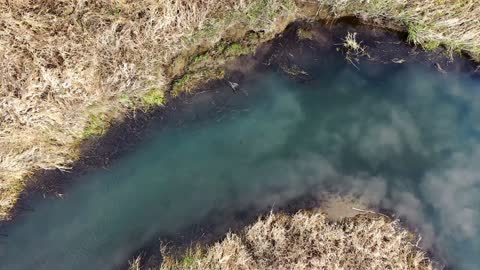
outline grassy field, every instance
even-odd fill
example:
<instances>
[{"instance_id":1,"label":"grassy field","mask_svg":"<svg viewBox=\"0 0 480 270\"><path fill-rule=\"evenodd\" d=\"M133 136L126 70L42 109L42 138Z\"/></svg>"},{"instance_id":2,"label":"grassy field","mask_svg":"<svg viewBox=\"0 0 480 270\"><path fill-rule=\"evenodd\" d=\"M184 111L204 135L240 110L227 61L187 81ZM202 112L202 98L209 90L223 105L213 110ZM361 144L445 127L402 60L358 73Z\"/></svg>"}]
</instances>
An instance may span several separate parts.
<instances>
[{"instance_id":1,"label":"grassy field","mask_svg":"<svg viewBox=\"0 0 480 270\"><path fill-rule=\"evenodd\" d=\"M153 109L166 103L171 96L190 91L199 83L209 79L223 77L222 64L238 56L252 52L257 45L272 38L295 20L333 19L351 15L377 23L402 29L409 33L409 41L428 50L444 45L450 53L465 52L478 61L480 56L480 7L475 0L287 0L168 0L131 1L127 0L39 0L35 1L19 0L14 1L0 0L0 107L0 220L10 218L11 211L24 188L28 178L33 172L44 169L68 170L70 165L79 158L79 145L86 139L102 136L115 121L122 121L129 111Z\"/></svg>"},{"instance_id":2,"label":"grassy field","mask_svg":"<svg viewBox=\"0 0 480 270\"><path fill-rule=\"evenodd\" d=\"M235 270L324 269L328 270L341 269L376 269L429 270L433 269L432 264L425 254L417 248L414 235L400 227L399 224L385 217L375 214L361 215L336 221L329 221L324 214L300 212L292 216L281 214L271 214L261 219L238 234L228 234L225 239L205 249L199 247L188 250L182 258L176 259L167 256L161 266L148 269L153 270ZM131 262L130 270L141 270L142 259L139 257Z\"/></svg>"}]
</instances>

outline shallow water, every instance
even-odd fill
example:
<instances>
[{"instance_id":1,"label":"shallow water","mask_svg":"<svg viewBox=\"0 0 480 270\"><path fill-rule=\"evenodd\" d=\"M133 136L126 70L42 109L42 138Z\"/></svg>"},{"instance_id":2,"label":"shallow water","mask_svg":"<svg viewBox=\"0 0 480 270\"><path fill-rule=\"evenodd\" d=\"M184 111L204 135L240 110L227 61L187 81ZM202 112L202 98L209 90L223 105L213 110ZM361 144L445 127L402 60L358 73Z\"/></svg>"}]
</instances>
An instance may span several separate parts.
<instances>
[{"instance_id":1,"label":"shallow water","mask_svg":"<svg viewBox=\"0 0 480 270\"><path fill-rule=\"evenodd\" d=\"M418 229L427 248L435 246L447 258L451 269L470 270L480 268L480 113L480 83L467 75L453 72L446 75L428 67L415 63L383 65L364 61L359 64L359 70L347 63L341 53L332 53L319 57L314 50L304 50L302 68L309 74L305 80L292 79L273 67L240 84L242 90L235 93L225 87L198 94L179 110L170 121L162 121L135 150L114 163L110 168L86 174L73 185L63 199L35 199L34 211L25 213L4 232L9 236L0 239L0 268L12 270L29 269L112 269L124 264L134 252L160 235L173 235L206 220L214 213L221 218L223 213L272 207L308 194L320 197L323 191L353 193L375 206L392 211L404 221Z\"/></svg>"}]
</instances>

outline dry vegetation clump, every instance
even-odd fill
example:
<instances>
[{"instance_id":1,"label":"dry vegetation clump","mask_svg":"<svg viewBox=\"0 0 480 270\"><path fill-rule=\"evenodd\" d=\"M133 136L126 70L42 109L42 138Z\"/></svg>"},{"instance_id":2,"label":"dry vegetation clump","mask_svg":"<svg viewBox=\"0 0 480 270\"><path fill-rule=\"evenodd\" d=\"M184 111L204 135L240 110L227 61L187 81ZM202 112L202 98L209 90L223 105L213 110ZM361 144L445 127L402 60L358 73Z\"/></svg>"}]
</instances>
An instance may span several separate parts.
<instances>
[{"instance_id":1,"label":"dry vegetation clump","mask_svg":"<svg viewBox=\"0 0 480 270\"><path fill-rule=\"evenodd\" d=\"M223 72L219 67L227 59L253 51L256 45L273 37L284 29L287 24L297 19L332 19L340 16L351 15L394 23L409 31L409 40L428 49L443 45L452 50L463 50L478 58L480 54L480 7L475 0L258 0L151 0L144 1L121 0L0 0L0 220L7 218L25 184L25 179L38 169L68 169L72 162L78 158L78 145L86 138L102 136L114 121L119 121L130 110L147 110L163 105L170 95L192 90L196 84L210 78L222 78ZM263 34L247 43L250 31Z\"/></svg>"},{"instance_id":2,"label":"dry vegetation clump","mask_svg":"<svg viewBox=\"0 0 480 270\"><path fill-rule=\"evenodd\" d=\"M396 24L398 28L403 29L410 34L408 38L411 43L417 44L428 50L432 50L441 45L447 48L450 52L459 51L467 52L478 61L480 61L480 26L477 18L480 18L480 7L477 0L326 0L317 0L317 2L326 3L329 7L334 16L352 15L367 19L371 19L381 24Z\"/></svg>"},{"instance_id":3,"label":"dry vegetation clump","mask_svg":"<svg viewBox=\"0 0 480 270\"><path fill-rule=\"evenodd\" d=\"M371 214L358 216L337 221L330 221L324 214L300 212L292 216L281 214L271 214L259 220L240 234L228 234L224 240L215 244L204 251L198 248L187 252L186 256L179 261L168 257L157 270L208 270L212 269L233 270L238 270L322 269L352 269L365 270L369 269L432 270L432 264L425 254L415 246L413 235L400 227L398 223L380 215ZM140 269L137 258L135 268L130 269Z\"/></svg>"},{"instance_id":4,"label":"dry vegetation clump","mask_svg":"<svg viewBox=\"0 0 480 270\"><path fill-rule=\"evenodd\" d=\"M357 41L356 37L357 33L352 33L348 32L344 40L343 41L342 45L345 51L345 56L348 61L357 68L358 68L355 62L359 62L358 57L367 56L368 56L368 54L366 50L366 48L362 43L361 41Z\"/></svg>"}]
</instances>

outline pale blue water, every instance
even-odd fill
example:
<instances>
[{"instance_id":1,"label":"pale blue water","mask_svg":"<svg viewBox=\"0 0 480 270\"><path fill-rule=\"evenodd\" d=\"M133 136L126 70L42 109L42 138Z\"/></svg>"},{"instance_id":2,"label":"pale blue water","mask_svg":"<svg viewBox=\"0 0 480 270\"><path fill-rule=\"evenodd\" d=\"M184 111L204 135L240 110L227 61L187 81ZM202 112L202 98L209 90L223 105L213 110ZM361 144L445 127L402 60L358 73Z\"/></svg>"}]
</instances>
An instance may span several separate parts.
<instances>
[{"instance_id":1,"label":"pale blue water","mask_svg":"<svg viewBox=\"0 0 480 270\"><path fill-rule=\"evenodd\" d=\"M221 94L199 93L175 120L161 126L129 155L113 163L112 167L85 175L83 180L74 185L64 199L39 199L33 204L36 211L27 213L5 232L9 236L0 239L0 269L16 270L31 269L65 270L110 269L125 263L133 252L157 236L178 232L205 220L213 210L219 213L237 210L267 207L283 203L307 193L319 194L324 190L352 192L378 206L392 210L405 221L418 227L423 237L425 246L437 245L448 258L452 269L467 270L480 269L480 83L466 75L441 73L416 64L406 64L394 66L362 63L359 71L347 63L341 54L333 54L304 64L311 81L303 83L290 79L279 72L268 71L241 85L243 90L234 94L227 88L217 89Z\"/></svg>"}]
</instances>

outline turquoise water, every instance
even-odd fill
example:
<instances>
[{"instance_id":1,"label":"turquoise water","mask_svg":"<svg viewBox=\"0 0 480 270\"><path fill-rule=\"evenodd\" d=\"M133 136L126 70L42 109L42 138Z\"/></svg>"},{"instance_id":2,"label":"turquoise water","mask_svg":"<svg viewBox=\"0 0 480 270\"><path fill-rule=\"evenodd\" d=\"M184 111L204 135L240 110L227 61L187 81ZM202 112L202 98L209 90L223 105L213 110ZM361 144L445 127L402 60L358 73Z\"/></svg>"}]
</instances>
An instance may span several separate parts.
<instances>
[{"instance_id":1,"label":"turquoise water","mask_svg":"<svg viewBox=\"0 0 480 270\"><path fill-rule=\"evenodd\" d=\"M466 75L451 73L446 75L418 64L384 65L362 62L358 70L346 62L340 53L327 55L317 59L305 52L307 61L303 67L309 73L308 80L293 79L272 68L241 84L241 89L235 93L225 87L198 94L183 105L171 120L161 122L133 152L114 162L111 167L86 174L72 186L63 199L35 199L33 212L27 212L5 231L8 237L0 238L0 268L10 270L39 269L113 269L124 264L134 252L160 235L171 235L208 220L212 213L223 213L253 209L262 209L287 202L307 194L319 194L323 191L353 193L380 208L389 210L419 230L425 247L437 246L449 261L451 269L470 270L480 268L480 106L480 82Z\"/></svg>"}]
</instances>

